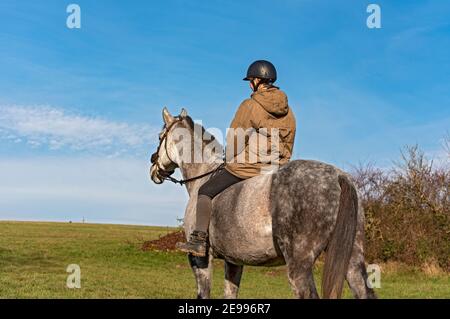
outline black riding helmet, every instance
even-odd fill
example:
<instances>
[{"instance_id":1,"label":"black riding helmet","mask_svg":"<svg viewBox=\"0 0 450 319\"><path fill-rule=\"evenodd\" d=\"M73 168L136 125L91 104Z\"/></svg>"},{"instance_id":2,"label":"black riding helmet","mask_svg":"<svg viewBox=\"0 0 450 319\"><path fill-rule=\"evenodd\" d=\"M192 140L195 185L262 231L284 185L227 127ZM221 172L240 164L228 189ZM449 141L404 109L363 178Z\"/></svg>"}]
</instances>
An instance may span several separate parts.
<instances>
[{"instance_id":1,"label":"black riding helmet","mask_svg":"<svg viewBox=\"0 0 450 319\"><path fill-rule=\"evenodd\" d=\"M247 72L247 76L242 80L248 81L252 78L258 78L266 80L272 83L274 83L277 79L277 73L275 67L271 62L264 60L260 60L253 62L249 67Z\"/></svg>"}]
</instances>

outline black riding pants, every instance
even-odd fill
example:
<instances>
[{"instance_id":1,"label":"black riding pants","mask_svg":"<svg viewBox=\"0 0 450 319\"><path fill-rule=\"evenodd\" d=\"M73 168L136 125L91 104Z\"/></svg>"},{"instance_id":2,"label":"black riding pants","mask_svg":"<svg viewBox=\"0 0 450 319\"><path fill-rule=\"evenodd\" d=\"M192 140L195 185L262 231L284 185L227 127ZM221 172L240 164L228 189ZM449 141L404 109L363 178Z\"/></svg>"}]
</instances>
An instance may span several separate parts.
<instances>
[{"instance_id":1,"label":"black riding pants","mask_svg":"<svg viewBox=\"0 0 450 319\"><path fill-rule=\"evenodd\" d=\"M224 190L230 186L243 180L230 173L226 169L222 169L216 173L204 184L200 188L198 192L198 196L196 210L196 225L195 230L200 231L207 232L210 220L211 213L212 209L212 199Z\"/></svg>"}]
</instances>

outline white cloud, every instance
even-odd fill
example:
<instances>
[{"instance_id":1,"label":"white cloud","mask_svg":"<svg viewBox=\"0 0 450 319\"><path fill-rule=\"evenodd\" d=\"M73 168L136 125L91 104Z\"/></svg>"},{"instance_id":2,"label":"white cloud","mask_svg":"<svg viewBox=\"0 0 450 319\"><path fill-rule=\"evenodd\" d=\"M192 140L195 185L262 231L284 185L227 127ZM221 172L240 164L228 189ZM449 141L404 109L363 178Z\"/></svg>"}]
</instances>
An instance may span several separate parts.
<instances>
[{"instance_id":1,"label":"white cloud","mask_svg":"<svg viewBox=\"0 0 450 319\"><path fill-rule=\"evenodd\" d=\"M44 146L54 150L69 148L73 150L103 152L118 154L153 144L157 135L157 130L149 125L132 125L125 122L116 122L98 118L73 114L61 109L48 106L32 106L0 105L0 138L19 143L25 142L32 147L39 147Z\"/></svg>"},{"instance_id":2,"label":"white cloud","mask_svg":"<svg viewBox=\"0 0 450 319\"><path fill-rule=\"evenodd\" d=\"M33 148L42 148L54 150L73 150L68 157L65 152L45 152L54 156L36 156L21 158L12 154L5 158L0 158L0 220L24 220L79 221L111 223L161 225L177 225L177 218L183 217L187 196L186 191L178 186L168 183L158 186L151 182L148 175L149 165L148 161L149 153L153 150L158 130L148 125L135 125L119 121L114 121L72 113L62 109L46 106L21 106L0 104L0 141L5 140L13 144L23 144Z\"/></svg>"}]
</instances>

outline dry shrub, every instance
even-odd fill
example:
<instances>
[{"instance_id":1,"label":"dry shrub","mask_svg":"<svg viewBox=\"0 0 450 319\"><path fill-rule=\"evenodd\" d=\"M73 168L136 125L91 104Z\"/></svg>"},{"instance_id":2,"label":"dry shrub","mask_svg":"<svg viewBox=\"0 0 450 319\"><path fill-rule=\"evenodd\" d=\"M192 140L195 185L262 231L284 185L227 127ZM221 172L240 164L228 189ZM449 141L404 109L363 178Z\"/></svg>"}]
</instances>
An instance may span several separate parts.
<instances>
[{"instance_id":1,"label":"dry shrub","mask_svg":"<svg viewBox=\"0 0 450 319\"><path fill-rule=\"evenodd\" d=\"M368 261L397 261L420 267L433 264L446 271L450 271L450 148L448 149L449 157L440 166L435 167L432 161L428 161L421 150L416 146L406 148L402 155L402 160L389 170L379 169L370 164L360 165L353 170L353 174L361 195L361 199L366 215L366 253ZM450 145L448 138L446 146Z\"/></svg>"},{"instance_id":2,"label":"dry shrub","mask_svg":"<svg viewBox=\"0 0 450 319\"><path fill-rule=\"evenodd\" d=\"M426 274L430 276L438 276L442 274L443 274L443 270L436 261L432 260L430 260L422 264L421 270Z\"/></svg>"}]
</instances>

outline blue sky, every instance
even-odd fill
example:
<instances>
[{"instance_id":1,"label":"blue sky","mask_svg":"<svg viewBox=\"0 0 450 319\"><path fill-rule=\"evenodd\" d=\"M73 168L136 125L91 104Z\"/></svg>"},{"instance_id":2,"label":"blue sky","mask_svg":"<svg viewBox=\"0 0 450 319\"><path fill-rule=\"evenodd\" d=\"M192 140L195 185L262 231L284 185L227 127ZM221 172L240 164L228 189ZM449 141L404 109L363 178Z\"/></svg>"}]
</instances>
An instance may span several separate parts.
<instances>
[{"instance_id":1,"label":"blue sky","mask_svg":"<svg viewBox=\"0 0 450 319\"><path fill-rule=\"evenodd\" d=\"M148 157L154 149L154 137L161 125L161 107L168 106L174 113L185 107L194 119L202 120L206 127L227 128L239 103L250 94L247 84L241 80L249 63L257 59L270 59L278 68L280 87L285 90L297 118L295 158L317 159L346 168L353 164L370 161L385 167L398 157L401 146L418 143L431 156L440 157L441 140L450 129L450 4L446 1L259 1L257 5L249 1L72 1L81 7L82 29L72 30L66 27L66 7L72 2L59 0L33 1L16 1L2 0L0 8L0 219L65 220L143 224L174 225L183 212L187 196L180 187L173 185L156 186L147 181ZM368 29L366 7L372 2L381 5L382 29Z\"/></svg>"}]
</instances>

